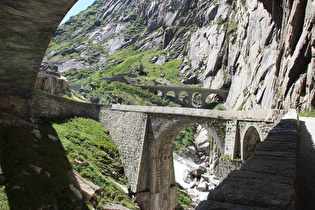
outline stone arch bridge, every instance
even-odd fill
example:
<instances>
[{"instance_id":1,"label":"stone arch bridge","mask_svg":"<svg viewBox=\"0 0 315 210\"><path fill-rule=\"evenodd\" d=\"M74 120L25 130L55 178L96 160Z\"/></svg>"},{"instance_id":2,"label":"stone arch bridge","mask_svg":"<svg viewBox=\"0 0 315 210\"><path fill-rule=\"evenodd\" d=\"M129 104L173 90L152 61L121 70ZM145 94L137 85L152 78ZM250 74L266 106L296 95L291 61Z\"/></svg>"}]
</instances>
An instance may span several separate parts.
<instances>
[{"instance_id":1,"label":"stone arch bridge","mask_svg":"<svg viewBox=\"0 0 315 210\"><path fill-rule=\"evenodd\" d=\"M232 111L222 111L202 109L170 107L134 106L120 105L114 105L110 106L104 105L83 103L69 100L40 91L35 91L32 103L33 108L32 117L81 116L91 118L99 121L108 129L120 152L121 158L125 165L125 172L131 185L131 190L137 193L137 199L142 209L174 209L177 204L177 195L173 164L172 143L178 133L186 126L191 123L197 123L202 125L210 132L214 139L218 144L221 155L229 155L233 160L237 155L245 159L254 151L256 144L265 139L270 129L274 126L277 119L274 117L279 116L279 111L275 110Z\"/></svg>"},{"instance_id":2,"label":"stone arch bridge","mask_svg":"<svg viewBox=\"0 0 315 210\"><path fill-rule=\"evenodd\" d=\"M0 0L0 7L0 110L17 116L26 118L30 116L31 110L33 116L80 116L92 118L100 121L106 126L110 126L112 137L117 135L114 133L130 132L132 128L127 125L137 127L132 138L130 136L114 137L116 143L123 140L131 142L120 149L124 155L124 159L137 160L128 166L126 173L136 182L131 182L133 190L137 192L140 203L144 209L172 209L176 203L174 181L172 171L169 140L164 145L163 139L171 139L176 133L175 125L179 125L183 121L193 119L206 119L209 112L200 109L199 116L194 110L190 117L182 116L174 110L168 113L155 113L151 110L147 112L120 110L127 107L109 107L92 104L85 104L67 101L64 99L34 91L34 86L39 67L48 45L61 20L77 0ZM232 203L232 208L247 209L243 206L251 203L267 209L273 209L277 206L281 209L293 209L295 196L294 191L296 172L296 153L297 135L296 126L288 126L296 123L296 118L282 124L267 135L268 143L263 146L265 153L259 153L257 161L257 150L252 155L255 164L261 166L258 170L250 161L241 173L234 174L231 181L221 187L223 192L214 193L208 198L216 201L204 203L206 209L210 209L209 205L226 208L227 203ZM273 116L259 119L259 113L247 118L243 118L237 114L231 115L227 118L217 112L215 119L230 121L230 125L226 126L227 132L226 136L238 136L245 138L253 135L255 140L259 134L263 136L264 132L259 129L261 123L272 124ZM240 179L248 173L245 185L247 195L256 195L252 196L232 198L232 194L241 195L240 191L234 191L244 185L234 184L236 179ZM224 147L224 152L229 152L233 157L235 149L231 146ZM163 123L169 116L174 118L173 123ZM169 167L170 174L160 170L162 166ZM262 196L261 191L270 192L269 196ZM238 130L238 128L244 124L244 131ZM229 186L233 193L226 193ZM252 188L256 183L261 184L256 188ZM271 162L270 159L279 159L275 162ZM241 156L246 157L247 155L244 151ZM141 172L149 172L142 176ZM279 203L286 203L280 207ZM130 118L130 123L125 119ZM133 144L139 146L133 148ZM160 158L158 154L164 154ZM262 157L266 158L261 161Z\"/></svg>"},{"instance_id":3,"label":"stone arch bridge","mask_svg":"<svg viewBox=\"0 0 315 210\"><path fill-rule=\"evenodd\" d=\"M196 107L193 105L194 95L196 93L201 95L201 108L205 108L207 104L206 100L209 95L214 94L220 102L222 102L226 100L228 94L227 90L212 89L202 88L180 87L160 86L138 86L144 89L148 90L151 92L157 94L160 92L162 97L165 97L169 92L173 92L174 94L175 103L182 104L188 104L185 106L192 107ZM180 98L180 94L182 93L186 93L188 95L185 100L181 100Z\"/></svg>"}]
</instances>

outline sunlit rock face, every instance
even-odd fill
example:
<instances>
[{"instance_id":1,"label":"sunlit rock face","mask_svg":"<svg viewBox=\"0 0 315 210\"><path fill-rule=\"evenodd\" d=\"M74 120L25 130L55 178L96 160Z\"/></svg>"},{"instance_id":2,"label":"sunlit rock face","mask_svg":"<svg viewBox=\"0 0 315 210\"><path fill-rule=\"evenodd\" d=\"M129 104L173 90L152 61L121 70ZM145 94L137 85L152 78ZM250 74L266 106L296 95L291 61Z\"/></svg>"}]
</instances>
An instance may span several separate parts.
<instances>
[{"instance_id":1,"label":"sunlit rock face","mask_svg":"<svg viewBox=\"0 0 315 210\"><path fill-rule=\"evenodd\" d=\"M53 62L54 67L57 71L62 72L75 69L80 70L90 67L101 67L105 65L109 56L130 46L138 50L164 50L168 53L166 59L181 58L182 62L179 67L183 78L196 78L207 88L224 88L230 91L226 104L230 109L293 108L310 109L315 104L314 75L314 2L310 0L287 1L283 0L266 1L222 0L210 1L192 0L180 1L176 0L163 1L159 0L149 1L97 1L87 10L71 19L58 29L53 41L55 43L65 42L64 48L60 49L50 47L46 55L45 61Z\"/></svg>"}]
</instances>

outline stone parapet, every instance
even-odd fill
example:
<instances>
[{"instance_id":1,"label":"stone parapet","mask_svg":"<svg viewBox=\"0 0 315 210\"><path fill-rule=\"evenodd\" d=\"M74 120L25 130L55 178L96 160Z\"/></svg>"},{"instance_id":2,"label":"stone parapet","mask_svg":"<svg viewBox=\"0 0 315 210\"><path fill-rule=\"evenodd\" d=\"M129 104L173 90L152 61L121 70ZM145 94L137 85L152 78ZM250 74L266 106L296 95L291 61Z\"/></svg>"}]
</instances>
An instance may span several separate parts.
<instances>
[{"instance_id":1,"label":"stone parapet","mask_svg":"<svg viewBox=\"0 0 315 210\"><path fill-rule=\"evenodd\" d=\"M232 209L242 205L242 209L294 209L298 206L296 190L295 188L297 175L297 152L299 148L298 135L299 134L297 113L291 110L268 134L266 140L258 144L255 150L249 158L244 163L240 169L232 172L229 175L217 188L209 192L208 200L201 202L196 210L207 209L214 209L213 206L224 206L228 209Z\"/></svg>"},{"instance_id":2,"label":"stone parapet","mask_svg":"<svg viewBox=\"0 0 315 210\"><path fill-rule=\"evenodd\" d=\"M113 110L126 111L137 112L148 113L169 114L189 116L200 117L204 117L220 119L229 120L238 120L255 121L259 121L272 122L278 118L280 114L280 111L271 109L269 110L259 110L237 111L222 111L218 110L200 109L193 108L171 107L149 106L123 105L113 104L111 108Z\"/></svg>"},{"instance_id":3,"label":"stone parapet","mask_svg":"<svg viewBox=\"0 0 315 210\"><path fill-rule=\"evenodd\" d=\"M99 115L102 105L97 104L85 103L75 101L64 98L51 94L38 90L34 91L32 103L32 111L31 116L36 118L43 117L70 117L77 116L81 117L90 118L99 121Z\"/></svg>"}]
</instances>

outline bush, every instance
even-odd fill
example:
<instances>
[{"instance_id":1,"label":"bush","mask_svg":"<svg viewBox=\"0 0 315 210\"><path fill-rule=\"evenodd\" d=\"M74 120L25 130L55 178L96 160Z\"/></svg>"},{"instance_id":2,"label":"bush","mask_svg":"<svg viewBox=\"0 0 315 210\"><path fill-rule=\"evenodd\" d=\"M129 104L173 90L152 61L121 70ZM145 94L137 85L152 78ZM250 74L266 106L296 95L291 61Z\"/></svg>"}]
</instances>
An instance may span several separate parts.
<instances>
[{"instance_id":1,"label":"bush","mask_svg":"<svg viewBox=\"0 0 315 210\"><path fill-rule=\"evenodd\" d=\"M301 111L299 114L300 117L315 117L315 110L310 110L312 111Z\"/></svg>"},{"instance_id":2,"label":"bush","mask_svg":"<svg viewBox=\"0 0 315 210\"><path fill-rule=\"evenodd\" d=\"M197 132L197 124L195 123L193 123L189 125L183 130L178 134L173 142L173 152L178 153L179 153L189 146L191 146L193 145L195 140L194 136Z\"/></svg>"}]
</instances>

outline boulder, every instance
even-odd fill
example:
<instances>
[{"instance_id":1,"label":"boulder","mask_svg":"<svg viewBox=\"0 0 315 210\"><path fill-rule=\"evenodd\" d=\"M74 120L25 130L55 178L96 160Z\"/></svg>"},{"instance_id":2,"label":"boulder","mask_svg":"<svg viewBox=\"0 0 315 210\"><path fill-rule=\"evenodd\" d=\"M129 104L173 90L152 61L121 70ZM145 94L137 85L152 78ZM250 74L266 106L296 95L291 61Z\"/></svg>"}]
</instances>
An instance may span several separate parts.
<instances>
[{"instance_id":1,"label":"boulder","mask_svg":"<svg viewBox=\"0 0 315 210\"><path fill-rule=\"evenodd\" d=\"M201 145L207 142L208 140L208 131L200 127L198 127L199 134L196 139L196 143L197 145Z\"/></svg>"},{"instance_id":2,"label":"boulder","mask_svg":"<svg viewBox=\"0 0 315 210\"><path fill-rule=\"evenodd\" d=\"M204 174L207 170L205 167L201 166L198 167L198 168L191 171L190 173L195 177L198 179L200 179L202 174Z\"/></svg>"},{"instance_id":3,"label":"boulder","mask_svg":"<svg viewBox=\"0 0 315 210\"><path fill-rule=\"evenodd\" d=\"M208 190L208 186L207 182L200 182L198 186L197 185L197 190L202 191L207 191Z\"/></svg>"},{"instance_id":4,"label":"boulder","mask_svg":"<svg viewBox=\"0 0 315 210\"><path fill-rule=\"evenodd\" d=\"M209 142L205 142L205 143L199 146L199 151L204 152L209 151L210 147L210 143Z\"/></svg>"},{"instance_id":5,"label":"boulder","mask_svg":"<svg viewBox=\"0 0 315 210\"><path fill-rule=\"evenodd\" d=\"M58 137L55 136L51 134L48 134L48 139L52 141L58 141L59 140Z\"/></svg>"},{"instance_id":6,"label":"boulder","mask_svg":"<svg viewBox=\"0 0 315 210\"><path fill-rule=\"evenodd\" d=\"M30 133L34 135L36 138L40 139L42 137L39 130L35 129L30 132Z\"/></svg>"},{"instance_id":7,"label":"boulder","mask_svg":"<svg viewBox=\"0 0 315 210\"><path fill-rule=\"evenodd\" d=\"M100 194L101 192L101 188L90 181L82 177L79 173L74 170L73 170L68 172L71 184L72 183L70 186L74 186L72 187L72 191L77 191L73 188L77 188L75 189L79 190L80 194L78 192L77 195L78 196L81 194L85 200L92 200L96 199L96 194Z\"/></svg>"},{"instance_id":8,"label":"boulder","mask_svg":"<svg viewBox=\"0 0 315 210\"><path fill-rule=\"evenodd\" d=\"M197 155L197 149L193 146L189 146L188 148L191 154L195 155L196 153Z\"/></svg>"},{"instance_id":9,"label":"boulder","mask_svg":"<svg viewBox=\"0 0 315 210\"><path fill-rule=\"evenodd\" d=\"M193 180L193 175L191 174L192 173L186 170L184 175L183 178L184 176L184 181L185 183L190 184Z\"/></svg>"},{"instance_id":10,"label":"boulder","mask_svg":"<svg viewBox=\"0 0 315 210\"><path fill-rule=\"evenodd\" d=\"M70 184L69 186L70 190L74 193L77 198L81 200L83 197L83 196L80 191L80 189L79 191L76 187L75 188L73 184Z\"/></svg>"},{"instance_id":11,"label":"boulder","mask_svg":"<svg viewBox=\"0 0 315 210\"><path fill-rule=\"evenodd\" d=\"M42 168L32 164L29 164L29 167L38 175L42 173L43 171L43 169Z\"/></svg>"}]
</instances>

